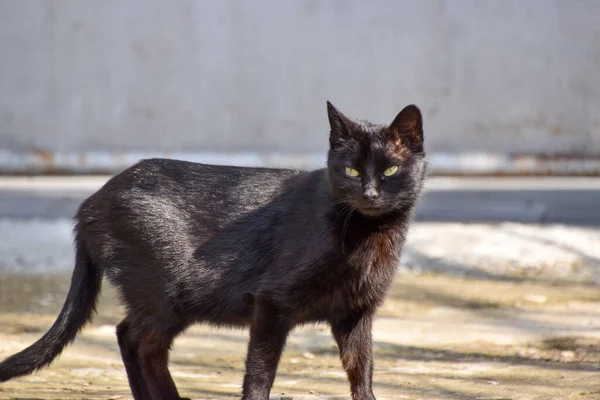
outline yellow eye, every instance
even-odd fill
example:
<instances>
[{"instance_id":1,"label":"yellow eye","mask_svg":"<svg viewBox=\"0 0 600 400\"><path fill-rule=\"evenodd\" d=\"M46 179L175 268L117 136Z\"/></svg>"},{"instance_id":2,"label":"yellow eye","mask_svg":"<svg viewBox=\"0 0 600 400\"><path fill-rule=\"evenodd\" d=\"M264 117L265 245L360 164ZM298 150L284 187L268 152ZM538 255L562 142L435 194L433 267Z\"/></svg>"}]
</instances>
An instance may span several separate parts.
<instances>
[{"instance_id":1,"label":"yellow eye","mask_svg":"<svg viewBox=\"0 0 600 400\"><path fill-rule=\"evenodd\" d=\"M345 170L345 172L348 176L353 177L357 177L361 174L357 170L349 167L346 167Z\"/></svg>"},{"instance_id":2,"label":"yellow eye","mask_svg":"<svg viewBox=\"0 0 600 400\"><path fill-rule=\"evenodd\" d=\"M399 167L397 166L392 166L384 171L383 174L384 176L388 177L393 175L398 171Z\"/></svg>"}]
</instances>

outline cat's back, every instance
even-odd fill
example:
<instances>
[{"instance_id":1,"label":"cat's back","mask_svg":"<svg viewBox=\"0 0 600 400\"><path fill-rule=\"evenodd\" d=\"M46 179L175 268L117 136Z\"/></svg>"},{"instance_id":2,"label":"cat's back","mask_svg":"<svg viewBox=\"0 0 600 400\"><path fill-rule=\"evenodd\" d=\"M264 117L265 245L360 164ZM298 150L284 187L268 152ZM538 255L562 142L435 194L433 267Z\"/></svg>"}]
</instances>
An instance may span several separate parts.
<instances>
[{"instance_id":1,"label":"cat's back","mask_svg":"<svg viewBox=\"0 0 600 400\"><path fill-rule=\"evenodd\" d=\"M136 218L164 220L184 218L208 219L214 222L230 220L265 206L294 185L294 180L306 173L294 170L213 165L169 159L145 159L110 179L105 185L83 203L78 214L79 220L101 219L125 217L136 220Z\"/></svg>"}]
</instances>

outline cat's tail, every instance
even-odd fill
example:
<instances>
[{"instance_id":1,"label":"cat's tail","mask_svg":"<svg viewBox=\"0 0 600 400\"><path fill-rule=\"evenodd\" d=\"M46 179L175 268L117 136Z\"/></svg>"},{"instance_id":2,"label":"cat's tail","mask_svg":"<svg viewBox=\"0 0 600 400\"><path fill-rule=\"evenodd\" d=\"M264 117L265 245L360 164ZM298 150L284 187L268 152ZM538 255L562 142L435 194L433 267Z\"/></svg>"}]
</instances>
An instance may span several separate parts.
<instances>
[{"instance_id":1,"label":"cat's tail","mask_svg":"<svg viewBox=\"0 0 600 400\"><path fill-rule=\"evenodd\" d=\"M39 340L27 348L0 363L0 382L4 382L16 377L27 375L49 364L60 354L67 344L73 341L80 330L91 318L94 312L102 281L102 274L90 257L78 236L76 227L75 240L75 265L67 298L59 315L49 331Z\"/></svg>"}]
</instances>

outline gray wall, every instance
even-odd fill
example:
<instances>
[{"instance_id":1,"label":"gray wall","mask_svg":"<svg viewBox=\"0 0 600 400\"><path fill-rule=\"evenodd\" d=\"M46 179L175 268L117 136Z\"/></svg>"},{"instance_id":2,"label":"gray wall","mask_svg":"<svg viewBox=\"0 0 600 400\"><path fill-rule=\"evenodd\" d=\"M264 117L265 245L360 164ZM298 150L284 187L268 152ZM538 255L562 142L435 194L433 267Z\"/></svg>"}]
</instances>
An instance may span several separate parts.
<instances>
[{"instance_id":1,"label":"gray wall","mask_svg":"<svg viewBox=\"0 0 600 400\"><path fill-rule=\"evenodd\" d=\"M378 121L390 121L403 106L413 102L421 106L426 118L426 143L429 151L446 152L481 151L504 153L523 152L575 152L600 153L600 1L548 0L311 1L216 1L112 0L89 2L62 0L1 0L0 5L0 148L12 152L146 151L319 152L328 144L325 101L329 99L345 113Z\"/></svg>"}]
</instances>

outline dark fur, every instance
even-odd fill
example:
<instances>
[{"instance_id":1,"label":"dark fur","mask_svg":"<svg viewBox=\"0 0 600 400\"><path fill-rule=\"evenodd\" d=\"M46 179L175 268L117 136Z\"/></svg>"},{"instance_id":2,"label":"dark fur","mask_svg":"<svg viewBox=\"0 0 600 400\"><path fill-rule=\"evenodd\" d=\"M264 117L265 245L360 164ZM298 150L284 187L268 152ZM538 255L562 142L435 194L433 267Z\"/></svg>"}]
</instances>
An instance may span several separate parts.
<instances>
[{"instance_id":1,"label":"dark fur","mask_svg":"<svg viewBox=\"0 0 600 400\"><path fill-rule=\"evenodd\" d=\"M67 300L55 324L37 343L0 363L0 382L28 374L51 363L91 317L104 275L117 287L127 308L127 317L117 326L117 338L133 394L136 399L180 399L168 369L168 351L175 337L193 323L203 322L223 326L250 326L250 336L243 387L243 399L267 399L288 334L298 323L329 322L350 382L353 399L374 399L371 388L372 375L371 330L373 317L393 279L415 204L420 194L425 172L421 115L415 106L407 106L389 127L350 120L328 103L328 111L331 128L328 168L311 172L207 165L164 159L144 160L116 176L83 203L78 211L75 232L76 263ZM393 164L401 167L395 176L383 178L382 172ZM355 179L344 174L348 165L362 173Z\"/></svg>"}]
</instances>

